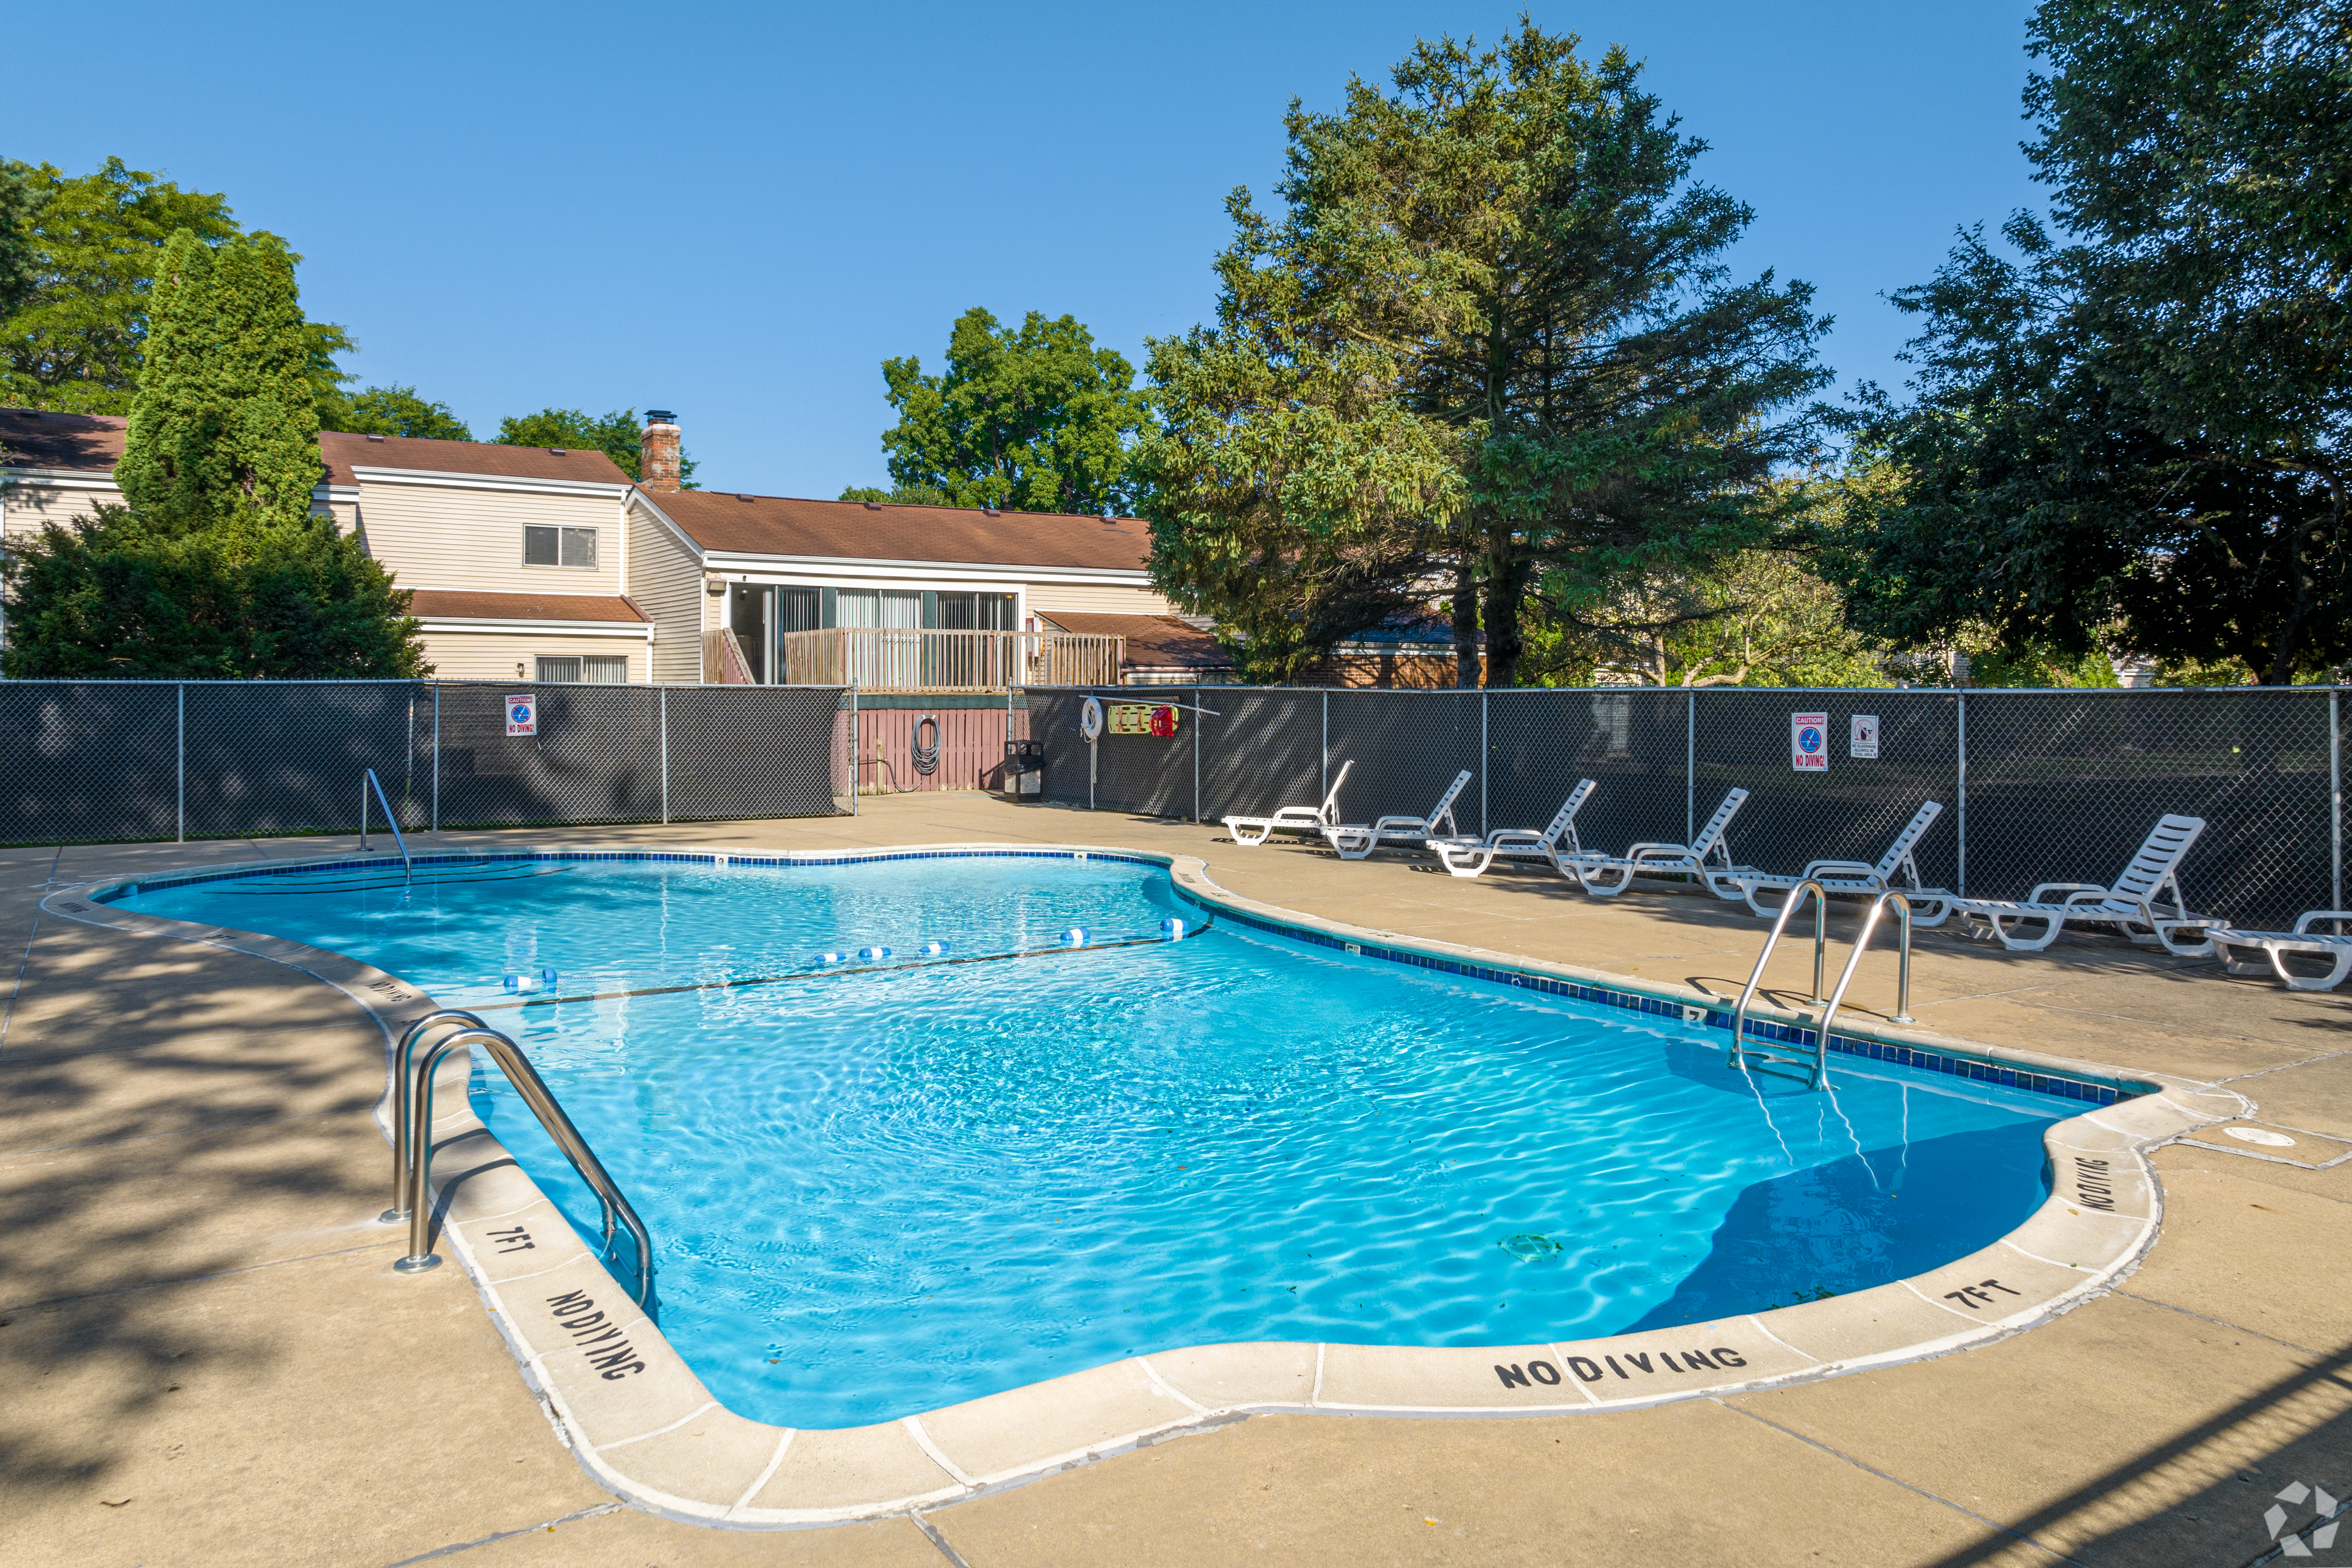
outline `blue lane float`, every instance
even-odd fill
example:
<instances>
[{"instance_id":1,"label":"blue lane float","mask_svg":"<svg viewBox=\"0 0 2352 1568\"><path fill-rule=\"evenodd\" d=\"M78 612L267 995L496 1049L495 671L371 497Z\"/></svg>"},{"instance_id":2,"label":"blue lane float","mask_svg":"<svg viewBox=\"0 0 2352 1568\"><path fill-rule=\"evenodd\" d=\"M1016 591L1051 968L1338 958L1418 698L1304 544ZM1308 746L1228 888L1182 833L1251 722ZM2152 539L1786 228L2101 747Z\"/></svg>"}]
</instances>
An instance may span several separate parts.
<instances>
[{"instance_id":1,"label":"blue lane float","mask_svg":"<svg viewBox=\"0 0 2352 1568\"><path fill-rule=\"evenodd\" d=\"M828 952L820 953L816 957L816 962L821 966L835 966L847 962L847 954L838 952Z\"/></svg>"},{"instance_id":2,"label":"blue lane float","mask_svg":"<svg viewBox=\"0 0 2352 1568\"><path fill-rule=\"evenodd\" d=\"M1061 933L1059 940L1064 945L1074 948L1086 946L1089 939L1088 932L1083 928L1072 928Z\"/></svg>"},{"instance_id":3,"label":"blue lane float","mask_svg":"<svg viewBox=\"0 0 2352 1568\"><path fill-rule=\"evenodd\" d=\"M889 947L877 945L860 949L857 955L863 961L874 962L887 960L893 956L893 950Z\"/></svg>"},{"instance_id":4,"label":"blue lane float","mask_svg":"<svg viewBox=\"0 0 2352 1568\"><path fill-rule=\"evenodd\" d=\"M919 950L920 956L936 957L944 955L950 951L950 944L943 941L926 942Z\"/></svg>"},{"instance_id":5,"label":"blue lane float","mask_svg":"<svg viewBox=\"0 0 2352 1568\"><path fill-rule=\"evenodd\" d=\"M1160 932L1167 940L1175 941L1181 940L1187 930L1186 922L1181 918L1171 917L1160 921Z\"/></svg>"}]
</instances>

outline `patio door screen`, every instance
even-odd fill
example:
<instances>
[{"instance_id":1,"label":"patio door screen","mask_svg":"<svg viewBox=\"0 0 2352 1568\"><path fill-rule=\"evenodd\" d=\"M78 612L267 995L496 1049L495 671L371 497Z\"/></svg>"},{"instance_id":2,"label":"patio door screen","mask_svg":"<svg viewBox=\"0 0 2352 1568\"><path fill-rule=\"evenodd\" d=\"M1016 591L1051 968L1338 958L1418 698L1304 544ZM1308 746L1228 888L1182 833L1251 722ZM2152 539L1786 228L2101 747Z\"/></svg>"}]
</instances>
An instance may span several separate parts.
<instances>
[{"instance_id":1,"label":"patio door screen","mask_svg":"<svg viewBox=\"0 0 2352 1568\"><path fill-rule=\"evenodd\" d=\"M921 595L912 591L841 589L836 595L836 626L859 629L845 637L849 680L867 688L905 689L920 686Z\"/></svg>"}]
</instances>

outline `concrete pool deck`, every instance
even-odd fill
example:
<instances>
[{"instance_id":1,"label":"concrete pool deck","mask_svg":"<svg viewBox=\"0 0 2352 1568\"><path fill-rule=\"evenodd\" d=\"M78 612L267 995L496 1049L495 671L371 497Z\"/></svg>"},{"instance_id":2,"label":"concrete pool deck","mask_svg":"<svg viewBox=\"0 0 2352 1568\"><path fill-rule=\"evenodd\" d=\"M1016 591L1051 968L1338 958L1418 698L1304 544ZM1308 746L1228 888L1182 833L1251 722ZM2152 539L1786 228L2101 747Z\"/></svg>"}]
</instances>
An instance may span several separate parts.
<instances>
[{"instance_id":1,"label":"concrete pool deck","mask_svg":"<svg viewBox=\"0 0 2352 1568\"><path fill-rule=\"evenodd\" d=\"M2309 1170L2352 1150L2348 1005L2095 938L2026 956L1922 932L1913 1008L1937 1032L2190 1079L2228 1079L2294 1146L2243 1144L2213 1128L2156 1155L2168 1208L2156 1248L2121 1286L2027 1333L1954 1355L1799 1386L1602 1415L1465 1423L1263 1415L931 1512L820 1531L752 1535L698 1530L613 1505L556 1440L469 1282L456 1270L396 1279L397 1240L370 1222L383 1202L382 1038L343 995L252 958L41 920L34 907L53 884L336 849L320 839L0 851L0 937L22 963L0 1032L0 1363L18 1395L0 1409L0 1560L395 1563L458 1546L473 1562L1187 1562L1234 1550L1299 1561L2248 1562L2272 1547L2263 1513L2293 1480L2352 1494L2352 1309L2345 1301L2352 1164ZM966 841L1087 842L1202 857L1218 884L1255 901L1423 941L1453 942L1662 983L1736 994L1764 931L1741 907L1659 893L1590 901L1545 871L1456 881L1395 858L1353 866L1306 847L1236 848L1215 828L940 795L871 801L860 818L442 837L436 844L639 842L800 849ZM1885 1005L1893 961L1866 962L1857 997ZM1773 978L1809 978L1800 949Z\"/></svg>"}]
</instances>

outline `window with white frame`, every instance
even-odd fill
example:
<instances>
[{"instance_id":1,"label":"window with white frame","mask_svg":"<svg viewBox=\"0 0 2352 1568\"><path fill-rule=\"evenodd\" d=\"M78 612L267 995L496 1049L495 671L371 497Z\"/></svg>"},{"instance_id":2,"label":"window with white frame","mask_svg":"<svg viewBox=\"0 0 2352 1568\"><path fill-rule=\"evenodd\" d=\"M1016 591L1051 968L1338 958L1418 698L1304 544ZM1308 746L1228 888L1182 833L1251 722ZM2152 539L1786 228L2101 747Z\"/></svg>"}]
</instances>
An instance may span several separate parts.
<instances>
[{"instance_id":1,"label":"window with white frame","mask_svg":"<svg viewBox=\"0 0 2352 1568\"><path fill-rule=\"evenodd\" d=\"M597 530L593 527L525 525L523 560L524 565L593 569L597 563Z\"/></svg>"},{"instance_id":2,"label":"window with white frame","mask_svg":"<svg viewBox=\"0 0 2352 1568\"><path fill-rule=\"evenodd\" d=\"M622 684L629 680L627 656L538 656L536 659L536 680L544 683L583 683Z\"/></svg>"}]
</instances>

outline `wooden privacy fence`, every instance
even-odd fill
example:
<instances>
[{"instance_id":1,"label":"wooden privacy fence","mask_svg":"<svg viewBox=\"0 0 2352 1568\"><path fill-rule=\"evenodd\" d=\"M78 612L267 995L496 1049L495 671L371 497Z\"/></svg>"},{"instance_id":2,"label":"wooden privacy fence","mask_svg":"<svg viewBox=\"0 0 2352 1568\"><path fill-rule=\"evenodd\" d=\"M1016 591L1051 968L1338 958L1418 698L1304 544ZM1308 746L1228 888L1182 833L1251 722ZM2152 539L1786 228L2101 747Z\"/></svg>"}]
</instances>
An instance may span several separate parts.
<instances>
[{"instance_id":1,"label":"wooden privacy fence","mask_svg":"<svg viewBox=\"0 0 2352 1568\"><path fill-rule=\"evenodd\" d=\"M866 689L909 691L999 689L1027 685L1115 685L1119 681L1125 647L1122 637L1076 634L867 627L835 627L779 635L784 683L855 685Z\"/></svg>"}]
</instances>

